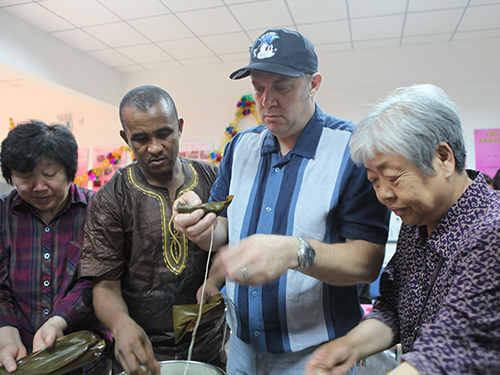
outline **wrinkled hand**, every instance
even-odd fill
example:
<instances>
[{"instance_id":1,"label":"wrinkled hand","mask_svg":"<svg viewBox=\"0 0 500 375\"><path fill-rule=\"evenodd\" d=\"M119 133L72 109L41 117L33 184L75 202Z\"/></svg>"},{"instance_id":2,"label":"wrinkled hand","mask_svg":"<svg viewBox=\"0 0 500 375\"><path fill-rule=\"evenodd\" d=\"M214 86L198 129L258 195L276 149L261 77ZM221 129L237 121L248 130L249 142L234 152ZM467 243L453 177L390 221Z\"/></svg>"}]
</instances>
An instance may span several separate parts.
<instances>
[{"instance_id":1,"label":"wrinkled hand","mask_svg":"<svg viewBox=\"0 0 500 375\"><path fill-rule=\"evenodd\" d=\"M179 202L181 202L195 206L203 203L197 194L191 191L189 191L177 199L173 204L174 210L173 217L174 215L174 228L179 231L185 233L189 240L197 243L209 237L212 230L212 223L214 228L217 226L217 216L213 213L209 213L203 217L204 211L201 209L196 210L191 213L183 214L178 212L175 208Z\"/></svg>"},{"instance_id":2,"label":"wrinkled hand","mask_svg":"<svg viewBox=\"0 0 500 375\"><path fill-rule=\"evenodd\" d=\"M35 352L45 348L46 347L52 347L56 340L64 335L64 331L67 327L67 323L62 317L58 316L54 316L49 319L39 328L35 334L33 341L33 352Z\"/></svg>"},{"instance_id":3,"label":"wrinkled hand","mask_svg":"<svg viewBox=\"0 0 500 375\"><path fill-rule=\"evenodd\" d=\"M229 279L245 285L255 285L262 284L275 279L285 273L287 269L297 267L298 263L297 253L299 246L299 240L294 237L288 236L255 234L242 240L238 243L223 247L219 252L219 256L211 267L218 267L227 275ZM241 270L244 266L248 276L247 280Z\"/></svg>"},{"instance_id":4,"label":"wrinkled hand","mask_svg":"<svg viewBox=\"0 0 500 375\"><path fill-rule=\"evenodd\" d=\"M322 375L326 374L331 375L342 375L347 373L354 365L359 356L354 348L345 337L343 337L323 345L315 351L309 359L305 367L305 375Z\"/></svg>"},{"instance_id":5,"label":"wrinkled hand","mask_svg":"<svg viewBox=\"0 0 500 375\"><path fill-rule=\"evenodd\" d=\"M19 332L16 328L9 326L4 327L0 328L0 365L4 367L8 372L14 372L17 368L16 361L26 356L27 352L25 347L21 341Z\"/></svg>"},{"instance_id":6,"label":"wrinkled hand","mask_svg":"<svg viewBox=\"0 0 500 375\"><path fill-rule=\"evenodd\" d=\"M160 367L155 357L150 340L144 330L131 319L129 317L123 324L119 324L120 328L117 332L113 332L115 343L115 357L122 366L127 374L132 375L148 375L148 370L154 375L160 375ZM147 369L141 368L141 365Z\"/></svg>"},{"instance_id":7,"label":"wrinkled hand","mask_svg":"<svg viewBox=\"0 0 500 375\"><path fill-rule=\"evenodd\" d=\"M215 295L220 293L220 290L214 282L209 279L207 279L205 283L205 288L203 296L203 303L205 304L209 298ZM203 288L203 284L198 290L196 295L198 304L200 305Z\"/></svg>"}]
</instances>

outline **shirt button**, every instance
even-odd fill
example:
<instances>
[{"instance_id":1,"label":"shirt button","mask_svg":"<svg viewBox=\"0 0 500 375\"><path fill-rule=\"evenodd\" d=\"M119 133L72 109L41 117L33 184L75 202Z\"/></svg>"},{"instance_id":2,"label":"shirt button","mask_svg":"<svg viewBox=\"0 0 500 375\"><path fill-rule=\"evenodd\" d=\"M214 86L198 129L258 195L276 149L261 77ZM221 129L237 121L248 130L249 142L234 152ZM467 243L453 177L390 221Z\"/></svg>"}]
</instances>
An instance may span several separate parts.
<instances>
[{"instance_id":1,"label":"shirt button","mask_svg":"<svg viewBox=\"0 0 500 375\"><path fill-rule=\"evenodd\" d=\"M48 315L50 312L50 310L48 309L44 309L43 313L46 315Z\"/></svg>"},{"instance_id":2,"label":"shirt button","mask_svg":"<svg viewBox=\"0 0 500 375\"><path fill-rule=\"evenodd\" d=\"M267 212L271 212L272 210L273 209L269 206L267 206L266 209Z\"/></svg>"},{"instance_id":3,"label":"shirt button","mask_svg":"<svg viewBox=\"0 0 500 375\"><path fill-rule=\"evenodd\" d=\"M43 284L46 288L47 287L50 285L50 281L46 280L43 282Z\"/></svg>"},{"instance_id":4,"label":"shirt button","mask_svg":"<svg viewBox=\"0 0 500 375\"><path fill-rule=\"evenodd\" d=\"M258 293L256 291L252 291L252 295L253 297L257 297Z\"/></svg>"},{"instance_id":5,"label":"shirt button","mask_svg":"<svg viewBox=\"0 0 500 375\"><path fill-rule=\"evenodd\" d=\"M280 170L280 168L275 168L274 171L276 173L278 173Z\"/></svg>"},{"instance_id":6,"label":"shirt button","mask_svg":"<svg viewBox=\"0 0 500 375\"><path fill-rule=\"evenodd\" d=\"M413 329L416 331L418 331L420 327L421 326L417 326Z\"/></svg>"},{"instance_id":7,"label":"shirt button","mask_svg":"<svg viewBox=\"0 0 500 375\"><path fill-rule=\"evenodd\" d=\"M44 258L46 259L50 259L50 253L44 253Z\"/></svg>"},{"instance_id":8,"label":"shirt button","mask_svg":"<svg viewBox=\"0 0 500 375\"><path fill-rule=\"evenodd\" d=\"M46 227L45 230L45 232L50 232L50 228L48 227Z\"/></svg>"},{"instance_id":9,"label":"shirt button","mask_svg":"<svg viewBox=\"0 0 500 375\"><path fill-rule=\"evenodd\" d=\"M254 334L255 337L257 337L261 334L260 333L259 331L255 331Z\"/></svg>"}]
</instances>

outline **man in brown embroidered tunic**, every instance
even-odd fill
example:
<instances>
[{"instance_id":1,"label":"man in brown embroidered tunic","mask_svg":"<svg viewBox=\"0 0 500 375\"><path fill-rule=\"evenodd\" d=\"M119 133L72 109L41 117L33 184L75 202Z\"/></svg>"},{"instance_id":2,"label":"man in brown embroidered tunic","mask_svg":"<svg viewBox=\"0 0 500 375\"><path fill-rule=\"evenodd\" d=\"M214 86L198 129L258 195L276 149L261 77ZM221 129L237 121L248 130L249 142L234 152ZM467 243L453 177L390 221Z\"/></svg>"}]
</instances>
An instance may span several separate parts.
<instances>
[{"instance_id":1,"label":"man in brown embroidered tunic","mask_svg":"<svg viewBox=\"0 0 500 375\"><path fill-rule=\"evenodd\" d=\"M104 185L96 195L87 220L84 243L79 265L80 277L93 278L94 306L98 317L113 333L115 345L115 356L122 368L130 374L147 374L139 365L143 365L155 374L159 371L157 360L186 359L191 338L190 332L176 345L174 335L172 305L196 304L196 292L203 282L208 253L189 241L182 233L175 231L171 220L172 204L177 197L187 191L195 191L205 202L209 197L210 189L217 176L217 168L212 164L178 157L179 141L184 122L182 118L178 118L175 104L167 92L155 86L140 86L127 93L120 105L120 118L123 126L120 135L132 150L137 161L117 171L111 180ZM199 326L193 351L193 360L210 363L224 368L226 360L223 344L225 321L223 317Z\"/></svg>"}]
</instances>

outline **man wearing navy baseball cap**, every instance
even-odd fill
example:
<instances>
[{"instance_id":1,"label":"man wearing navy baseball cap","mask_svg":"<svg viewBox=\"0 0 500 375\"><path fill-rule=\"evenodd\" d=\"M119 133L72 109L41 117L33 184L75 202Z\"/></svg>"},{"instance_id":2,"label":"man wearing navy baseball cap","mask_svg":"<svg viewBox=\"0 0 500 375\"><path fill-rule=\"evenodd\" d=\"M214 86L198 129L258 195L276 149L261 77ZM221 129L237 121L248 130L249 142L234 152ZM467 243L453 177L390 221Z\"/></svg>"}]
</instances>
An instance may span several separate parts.
<instances>
[{"instance_id":1,"label":"man wearing navy baseball cap","mask_svg":"<svg viewBox=\"0 0 500 375\"><path fill-rule=\"evenodd\" d=\"M209 249L213 228L213 247L220 250L206 285L207 295L216 293L224 281L221 275L226 276L226 292L232 303L227 307L231 333L227 374L301 374L307 359L320 344L344 335L356 325L362 317L356 283L372 283L377 277L384 258L384 246L387 240L389 211L379 203L365 173L364 166L356 166L349 156L348 143L355 124L324 113L314 101L323 79L318 70L318 60L313 44L297 31L283 29L271 29L260 35L251 47L249 64L231 74L230 79L250 77L254 92L254 100L264 124L238 133L227 146L220 164L218 177L211 191L211 201L224 201L227 195L234 195L233 201L224 215L217 218L212 213L203 217L201 211L188 214L176 214L176 227L204 248ZM199 203L199 198L189 192L178 200L193 204Z\"/></svg>"}]
</instances>

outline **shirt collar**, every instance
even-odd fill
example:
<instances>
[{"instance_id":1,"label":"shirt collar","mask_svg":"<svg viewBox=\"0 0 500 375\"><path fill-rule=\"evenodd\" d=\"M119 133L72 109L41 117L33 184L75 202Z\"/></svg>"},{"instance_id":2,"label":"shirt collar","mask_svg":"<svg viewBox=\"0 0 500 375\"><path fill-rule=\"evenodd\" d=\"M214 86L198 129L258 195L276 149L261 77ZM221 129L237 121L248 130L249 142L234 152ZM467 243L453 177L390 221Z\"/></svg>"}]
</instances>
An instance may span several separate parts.
<instances>
[{"instance_id":1,"label":"shirt collar","mask_svg":"<svg viewBox=\"0 0 500 375\"><path fill-rule=\"evenodd\" d=\"M467 210L467 214L462 208L469 207L471 196L476 196L479 205L486 201L485 196L491 189L487 185L483 177L476 171L470 170L466 170L467 176L473 180L471 184L451 207L444 217L439 223L433 232L430 237L426 237L426 226L420 227L416 230L415 235L435 248L439 255L447 259L454 253L454 247L449 244L449 234L460 230L459 227L459 221L474 221L478 212L474 209Z\"/></svg>"},{"instance_id":2,"label":"shirt collar","mask_svg":"<svg viewBox=\"0 0 500 375\"><path fill-rule=\"evenodd\" d=\"M292 150L288 153L289 157L293 154L310 159L314 159L318 144L323 130L325 119L325 114L315 102L315 111L312 117L304 128ZM261 156L272 153L276 153L279 152L279 144L277 138L270 132L266 130L261 150Z\"/></svg>"}]
</instances>

